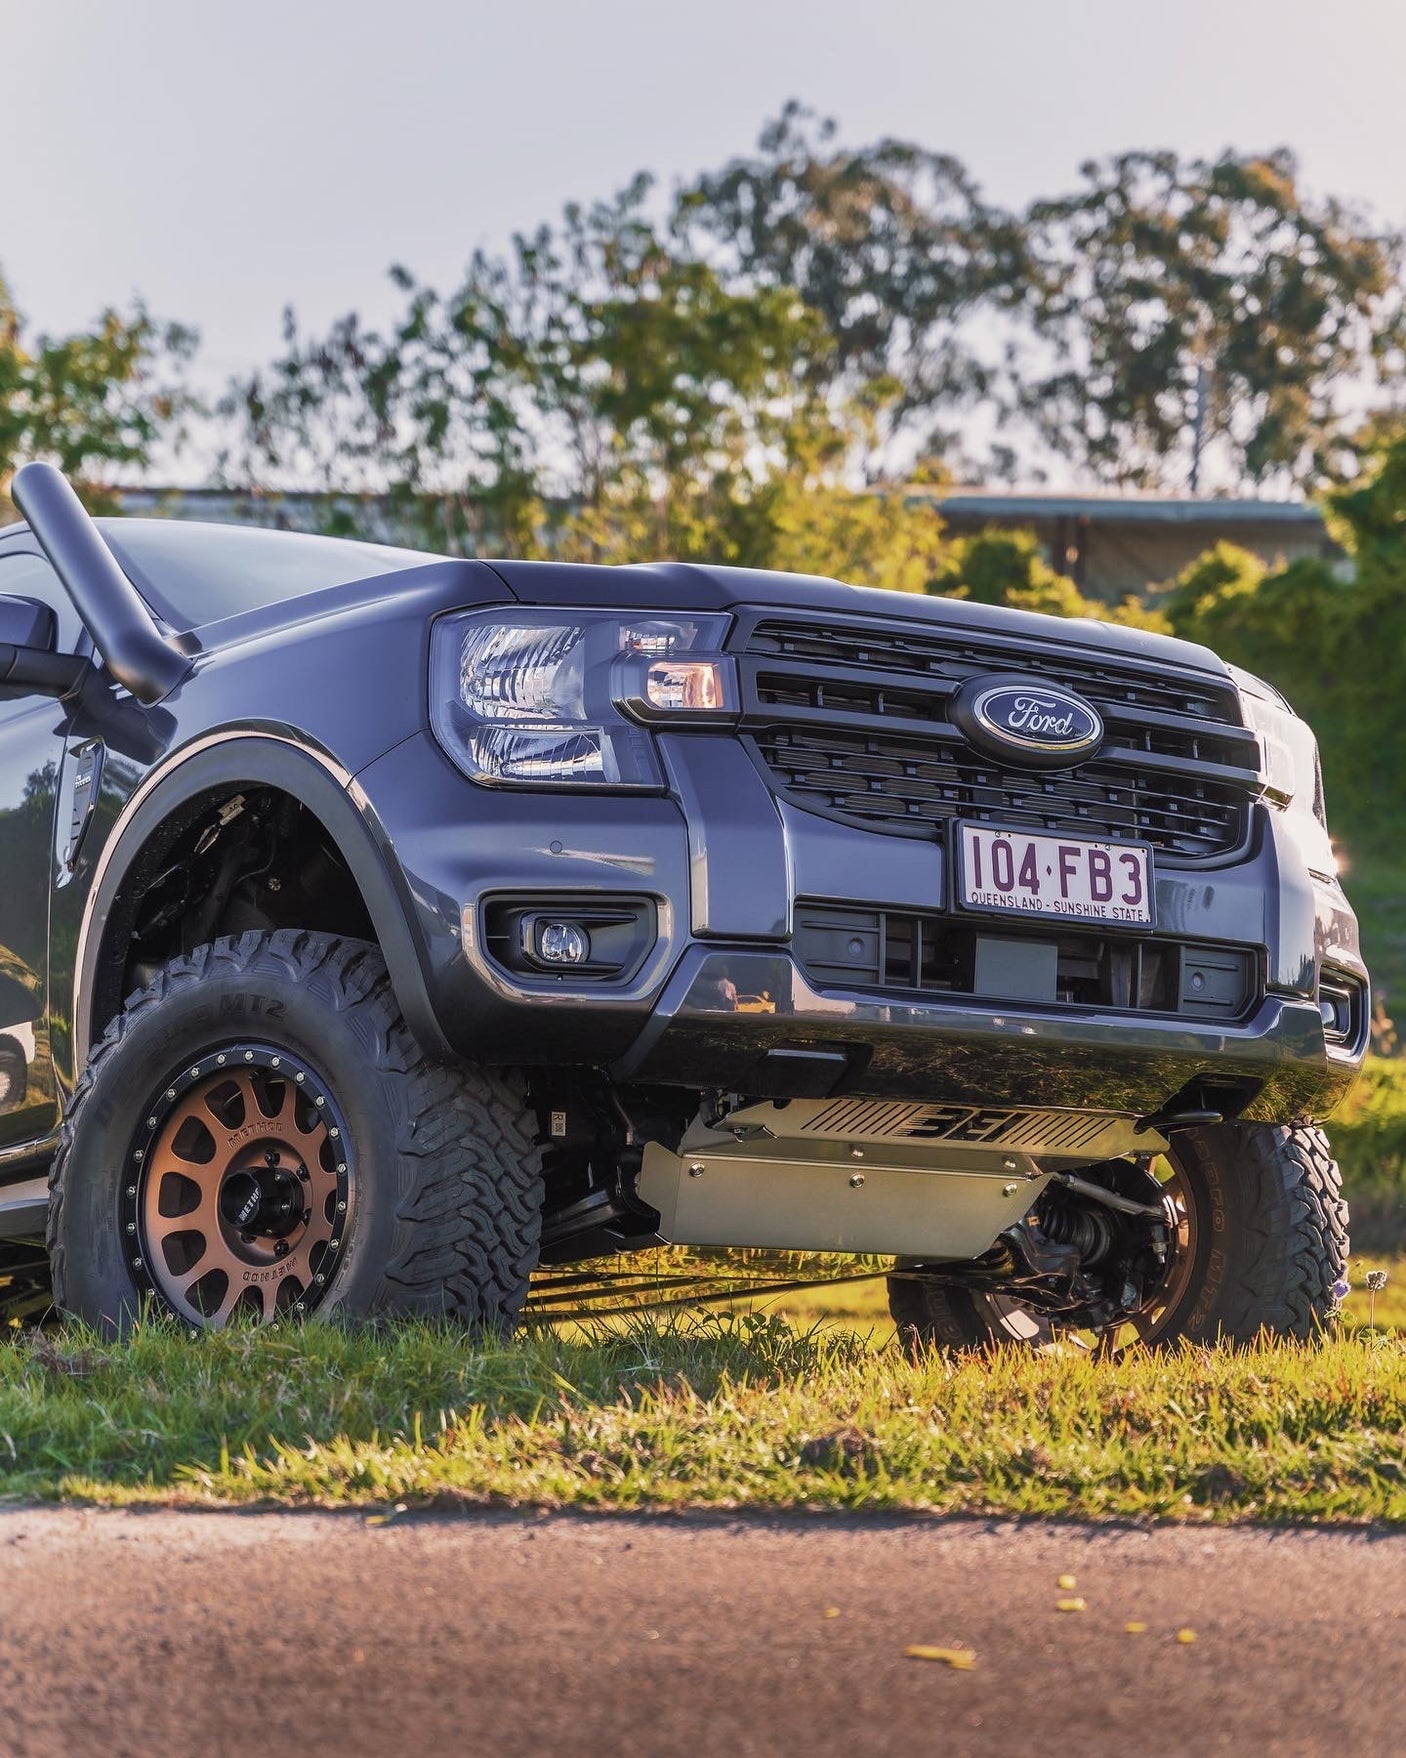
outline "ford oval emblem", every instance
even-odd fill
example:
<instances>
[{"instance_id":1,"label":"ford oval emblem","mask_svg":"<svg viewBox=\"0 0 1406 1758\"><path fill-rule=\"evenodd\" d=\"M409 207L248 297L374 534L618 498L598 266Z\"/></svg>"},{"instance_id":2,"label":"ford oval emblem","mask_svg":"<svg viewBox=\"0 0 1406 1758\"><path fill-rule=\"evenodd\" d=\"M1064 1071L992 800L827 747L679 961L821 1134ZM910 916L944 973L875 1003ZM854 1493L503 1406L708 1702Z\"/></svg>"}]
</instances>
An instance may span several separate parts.
<instances>
[{"instance_id":1,"label":"ford oval emblem","mask_svg":"<svg viewBox=\"0 0 1406 1758\"><path fill-rule=\"evenodd\" d=\"M1098 748L1104 736L1103 720L1095 708L1064 687L1025 677L986 677L967 681L953 697L951 717L976 748L1036 767L1066 767L1084 760Z\"/></svg>"}]
</instances>

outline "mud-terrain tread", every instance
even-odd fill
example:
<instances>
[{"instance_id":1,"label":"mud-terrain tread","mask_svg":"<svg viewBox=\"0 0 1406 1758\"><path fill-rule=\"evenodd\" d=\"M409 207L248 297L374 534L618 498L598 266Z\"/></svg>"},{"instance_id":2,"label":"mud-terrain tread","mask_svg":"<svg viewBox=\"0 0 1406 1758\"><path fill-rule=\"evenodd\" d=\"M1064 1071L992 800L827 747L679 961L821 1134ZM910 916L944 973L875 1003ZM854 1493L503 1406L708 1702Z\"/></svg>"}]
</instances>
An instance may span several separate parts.
<instances>
[{"instance_id":1,"label":"mud-terrain tread","mask_svg":"<svg viewBox=\"0 0 1406 1758\"><path fill-rule=\"evenodd\" d=\"M1225 1225L1212 1245L1220 1260L1201 1271L1201 1287L1190 1289L1172 1335L1162 1340L1245 1343L1264 1332L1304 1340L1320 1334L1336 1310L1335 1284L1345 1273L1349 1254L1348 1209L1341 1193L1341 1175L1324 1131L1313 1124L1289 1126L1225 1125L1180 1136L1177 1153L1223 1192ZM889 1280L889 1311L909 1349L986 1348L998 1340L980 1304L965 1292L914 1277L895 1276Z\"/></svg>"},{"instance_id":2,"label":"mud-terrain tread","mask_svg":"<svg viewBox=\"0 0 1406 1758\"><path fill-rule=\"evenodd\" d=\"M220 971L243 974L258 962L274 961L291 981L304 986L321 975L321 998L339 1011L356 1009L370 1025L372 1070L399 1099L396 1166L371 1168L362 1175L397 1177L395 1248L383 1272L382 1310L442 1315L478 1328L509 1329L520 1312L538 1256L543 1195L542 1156L521 1077L503 1071L437 1062L425 1055L400 1013L381 952L368 943L308 931L280 930L217 940L165 965L149 985L130 996L89 1058L68 1106L50 1173L47 1239L56 1304L65 1307L65 1269L61 1222L67 1169L76 1127L104 1064L134 1024L172 995Z\"/></svg>"},{"instance_id":3,"label":"mud-terrain tread","mask_svg":"<svg viewBox=\"0 0 1406 1758\"><path fill-rule=\"evenodd\" d=\"M1189 1134L1181 1151L1189 1156L1210 1155L1240 1184L1243 1196L1229 1270L1207 1323L1196 1323L1190 1333L1201 1339L1251 1340L1262 1330L1304 1341L1320 1333L1337 1306L1333 1286L1346 1271L1349 1252L1348 1207L1341 1193L1341 1174L1323 1129L1302 1123L1294 1126L1234 1125Z\"/></svg>"}]
</instances>

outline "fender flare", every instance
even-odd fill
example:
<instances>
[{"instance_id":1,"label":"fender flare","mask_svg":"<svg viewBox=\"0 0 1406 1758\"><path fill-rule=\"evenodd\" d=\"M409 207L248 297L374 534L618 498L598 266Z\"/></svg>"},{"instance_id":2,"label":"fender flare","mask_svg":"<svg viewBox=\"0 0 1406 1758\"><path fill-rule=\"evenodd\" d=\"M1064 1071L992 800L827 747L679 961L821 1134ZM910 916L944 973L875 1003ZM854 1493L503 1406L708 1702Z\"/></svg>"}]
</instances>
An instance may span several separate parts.
<instances>
[{"instance_id":1,"label":"fender flare","mask_svg":"<svg viewBox=\"0 0 1406 1758\"><path fill-rule=\"evenodd\" d=\"M353 779L326 752L282 736L233 730L177 752L163 768L147 776L125 805L102 850L84 908L78 939L73 1010L75 1074L85 1066L94 1037L94 1013L103 985L103 962L114 908L154 834L192 800L219 788L269 786L289 794L315 815L345 861L365 903L401 1010L417 1039L428 1053L447 1058L453 1055L436 1018L425 979L425 959L405 878L378 818Z\"/></svg>"}]
</instances>

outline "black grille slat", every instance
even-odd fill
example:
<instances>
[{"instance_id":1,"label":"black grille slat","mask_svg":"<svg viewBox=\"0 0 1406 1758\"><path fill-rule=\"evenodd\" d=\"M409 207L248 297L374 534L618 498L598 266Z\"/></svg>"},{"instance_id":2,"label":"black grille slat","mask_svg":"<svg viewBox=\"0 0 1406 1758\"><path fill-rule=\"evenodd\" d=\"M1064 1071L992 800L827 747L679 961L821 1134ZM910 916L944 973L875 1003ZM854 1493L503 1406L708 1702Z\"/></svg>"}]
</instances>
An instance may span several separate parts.
<instances>
[{"instance_id":1,"label":"black grille slat","mask_svg":"<svg viewBox=\"0 0 1406 1758\"><path fill-rule=\"evenodd\" d=\"M1029 830L1144 841L1172 859L1194 863L1222 856L1244 845L1250 802L1259 791L1256 739L1243 724L1233 685L1157 667L1132 657L1106 661L1077 649L1036 648L999 637L972 639L890 626L820 625L770 618L758 622L746 644L744 733L779 794L798 805L891 834L940 838L947 821L961 817ZM1106 741L1094 759L1067 770L1047 771L998 764L975 751L948 718L951 693L968 678L1003 672L1049 677L1079 692L1105 715Z\"/></svg>"},{"instance_id":2,"label":"black grille slat","mask_svg":"<svg viewBox=\"0 0 1406 1758\"><path fill-rule=\"evenodd\" d=\"M1019 640L984 635L980 641L964 639L957 633L932 634L894 626L818 625L770 619L757 623L748 642L749 653L810 661L851 671L881 670L946 681L950 689L973 676L1006 670L1061 681L1098 705L1154 708L1234 728L1243 726L1233 685L1171 673L1151 663L1122 657L1105 661L1075 647L1041 650Z\"/></svg>"},{"instance_id":3,"label":"black grille slat","mask_svg":"<svg viewBox=\"0 0 1406 1758\"><path fill-rule=\"evenodd\" d=\"M770 728L754 736L757 750L784 794L797 802L864 819L912 825L929 836L935 827L958 816L1026 829L1143 840L1162 850L1193 856L1221 852L1240 840L1243 805L1233 789L1189 778L1172 779L1160 772L1091 763L1076 772L1045 773L1000 769L959 751L836 729Z\"/></svg>"}]
</instances>

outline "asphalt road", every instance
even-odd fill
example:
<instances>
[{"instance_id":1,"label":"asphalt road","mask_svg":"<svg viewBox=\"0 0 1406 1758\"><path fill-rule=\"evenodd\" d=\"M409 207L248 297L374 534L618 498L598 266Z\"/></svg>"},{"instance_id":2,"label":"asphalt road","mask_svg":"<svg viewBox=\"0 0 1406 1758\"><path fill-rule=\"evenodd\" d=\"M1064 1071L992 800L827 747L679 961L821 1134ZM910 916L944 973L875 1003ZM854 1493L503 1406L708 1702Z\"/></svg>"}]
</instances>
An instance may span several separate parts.
<instances>
[{"instance_id":1,"label":"asphalt road","mask_svg":"<svg viewBox=\"0 0 1406 1758\"><path fill-rule=\"evenodd\" d=\"M374 1526L358 1515L127 1514L35 1510L0 1513L0 1749L8 1758L326 1754L463 1754L697 1758L704 1754L1022 1754L1022 1758L1207 1753L1375 1755L1400 1750L1406 1725L1406 1536L1171 1529L1141 1532L1013 1524L480 1517L404 1519ZM973 1649L971 1671L904 1658L910 1643ZM1060 1597L1082 1597L1085 1611L1059 1612Z\"/></svg>"}]
</instances>

